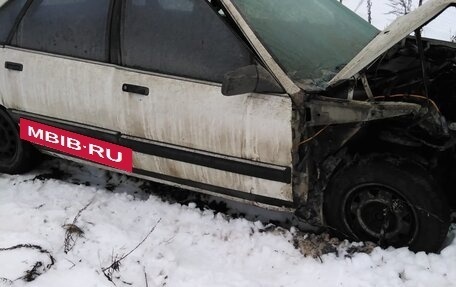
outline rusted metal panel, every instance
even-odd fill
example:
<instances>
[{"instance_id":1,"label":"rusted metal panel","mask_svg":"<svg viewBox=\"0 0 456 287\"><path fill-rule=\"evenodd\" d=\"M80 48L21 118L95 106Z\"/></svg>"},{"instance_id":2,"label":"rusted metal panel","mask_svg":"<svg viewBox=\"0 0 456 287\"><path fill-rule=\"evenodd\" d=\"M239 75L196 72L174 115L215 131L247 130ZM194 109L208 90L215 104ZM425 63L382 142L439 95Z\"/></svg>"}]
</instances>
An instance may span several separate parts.
<instances>
[{"instance_id":1,"label":"rusted metal panel","mask_svg":"<svg viewBox=\"0 0 456 287\"><path fill-rule=\"evenodd\" d=\"M398 117L408 115L418 114L419 112L426 113L422 110L428 111L419 104L403 102L372 102L348 100L341 100L325 98L315 99L308 102L307 105L310 109L310 116L311 120L306 124L309 126L315 126L341 124L364 122Z\"/></svg>"}]
</instances>

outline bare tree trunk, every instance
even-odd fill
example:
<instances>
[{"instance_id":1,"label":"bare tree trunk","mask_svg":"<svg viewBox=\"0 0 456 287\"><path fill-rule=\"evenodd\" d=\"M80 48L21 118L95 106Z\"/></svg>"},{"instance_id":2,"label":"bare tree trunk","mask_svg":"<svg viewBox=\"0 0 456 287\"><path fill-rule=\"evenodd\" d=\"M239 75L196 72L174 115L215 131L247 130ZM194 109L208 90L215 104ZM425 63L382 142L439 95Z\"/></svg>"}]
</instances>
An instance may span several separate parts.
<instances>
[{"instance_id":1,"label":"bare tree trunk","mask_svg":"<svg viewBox=\"0 0 456 287\"><path fill-rule=\"evenodd\" d=\"M408 14L411 10L412 6L412 1L414 0L389 0L389 2L388 7L389 5L392 9L391 11L386 14L392 14L398 16L400 16Z\"/></svg>"},{"instance_id":2,"label":"bare tree trunk","mask_svg":"<svg viewBox=\"0 0 456 287\"><path fill-rule=\"evenodd\" d=\"M372 0L367 0L367 8L368 18L368 22L372 24Z\"/></svg>"}]
</instances>

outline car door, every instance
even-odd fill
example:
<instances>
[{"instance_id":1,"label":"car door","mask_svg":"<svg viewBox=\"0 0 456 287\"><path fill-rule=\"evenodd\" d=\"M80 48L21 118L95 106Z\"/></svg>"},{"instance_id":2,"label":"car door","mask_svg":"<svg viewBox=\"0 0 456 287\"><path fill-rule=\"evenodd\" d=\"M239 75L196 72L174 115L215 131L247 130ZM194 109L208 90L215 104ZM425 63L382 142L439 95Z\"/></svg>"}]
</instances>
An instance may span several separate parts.
<instances>
[{"instance_id":1,"label":"car door","mask_svg":"<svg viewBox=\"0 0 456 287\"><path fill-rule=\"evenodd\" d=\"M291 175L291 152L292 146L291 123L292 103L287 95L248 94L224 98L221 93L221 82L225 73L253 63L255 58L245 44L233 31L222 14L217 12L206 0L127 0L122 10L121 29L121 62L125 68L117 70L113 80L115 91L121 94L121 109L117 114L120 132L124 135L122 141L124 145L134 146L134 160L135 172L205 190L223 194L276 205L286 205L292 201Z\"/></svg>"},{"instance_id":2,"label":"car door","mask_svg":"<svg viewBox=\"0 0 456 287\"><path fill-rule=\"evenodd\" d=\"M0 1L0 54L1 66L6 65L6 62L3 57L5 50L4 46L8 41L9 36L14 24L25 4L27 0L16 0L12 1ZM4 102L6 95L11 94L9 87L10 86L7 79L7 76L4 70L0 70L0 104L4 106ZM2 69L4 68L0 66Z\"/></svg>"},{"instance_id":3,"label":"car door","mask_svg":"<svg viewBox=\"0 0 456 287\"><path fill-rule=\"evenodd\" d=\"M68 122L76 125L97 127L109 130L114 134L116 129L115 115L112 111L111 105L116 102L112 92L112 80L115 73L115 67L109 64L110 54L109 36L112 4L111 0L68 0L64 1L54 0L34 0L25 12L11 40L0 52L0 60L3 78L3 91L2 98L6 107L13 110L23 116L32 116L57 122ZM9 67L4 63L10 63Z\"/></svg>"}]
</instances>

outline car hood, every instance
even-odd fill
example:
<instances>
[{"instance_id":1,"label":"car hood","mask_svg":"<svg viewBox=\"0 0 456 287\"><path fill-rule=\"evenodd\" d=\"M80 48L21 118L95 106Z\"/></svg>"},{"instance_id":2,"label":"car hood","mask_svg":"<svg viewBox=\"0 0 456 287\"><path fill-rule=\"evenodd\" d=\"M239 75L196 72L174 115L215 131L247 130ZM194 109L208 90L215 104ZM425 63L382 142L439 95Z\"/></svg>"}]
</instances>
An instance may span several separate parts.
<instances>
[{"instance_id":1,"label":"car hood","mask_svg":"<svg viewBox=\"0 0 456 287\"><path fill-rule=\"evenodd\" d=\"M406 15L398 18L375 38L329 82L329 86L336 85L341 82L348 80L356 75L380 56L403 39L436 17L448 7L448 6L456 4L456 0L429 0L420 7Z\"/></svg>"}]
</instances>

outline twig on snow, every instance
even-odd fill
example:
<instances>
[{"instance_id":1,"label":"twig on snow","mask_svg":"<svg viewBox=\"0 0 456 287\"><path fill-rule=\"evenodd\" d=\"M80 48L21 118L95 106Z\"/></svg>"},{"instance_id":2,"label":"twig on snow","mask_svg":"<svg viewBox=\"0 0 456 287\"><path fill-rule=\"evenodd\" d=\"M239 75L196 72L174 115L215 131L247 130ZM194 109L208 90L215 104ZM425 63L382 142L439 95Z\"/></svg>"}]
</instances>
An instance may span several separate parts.
<instances>
[{"instance_id":1,"label":"twig on snow","mask_svg":"<svg viewBox=\"0 0 456 287\"><path fill-rule=\"evenodd\" d=\"M81 209L78 212L74 218L72 223L70 224L66 224L62 226L65 230L64 251L65 255L66 254L72 250L76 243L77 239L83 235L84 234L83 230L76 225L77 221L80 217L83 212L94 202L95 198L94 198L89 202Z\"/></svg>"},{"instance_id":2,"label":"twig on snow","mask_svg":"<svg viewBox=\"0 0 456 287\"><path fill-rule=\"evenodd\" d=\"M149 287L148 280L148 278L145 267L144 268L144 272L145 282L145 286L148 287Z\"/></svg>"},{"instance_id":3,"label":"twig on snow","mask_svg":"<svg viewBox=\"0 0 456 287\"><path fill-rule=\"evenodd\" d=\"M6 248L0 248L0 252L16 250L17 249L31 249L36 250L41 253L48 255L50 262L45 266L42 261L37 261L30 270L27 270L23 276L18 278L14 281L22 279L27 282L34 281L37 277L41 275L51 268L55 264L55 260L50 252L40 246L36 245L28 244L21 244ZM1 281L13 282L5 278L0 278L0 282Z\"/></svg>"},{"instance_id":4,"label":"twig on snow","mask_svg":"<svg viewBox=\"0 0 456 287\"><path fill-rule=\"evenodd\" d=\"M127 253L125 255L118 257L118 255L112 256L113 261L111 265L107 267L102 268L102 271L106 278L115 285L112 279L112 276L115 271L120 271L121 262L127 257L140 247L148 238L154 231L162 219L160 218L145 237L131 250Z\"/></svg>"},{"instance_id":5,"label":"twig on snow","mask_svg":"<svg viewBox=\"0 0 456 287\"><path fill-rule=\"evenodd\" d=\"M14 282L6 278L0 277L0 283L4 283L2 284L4 285L0 284L0 286L12 286L13 286Z\"/></svg>"}]
</instances>

